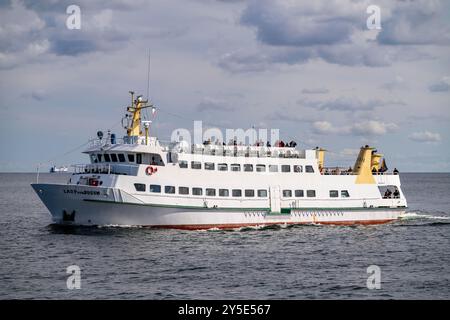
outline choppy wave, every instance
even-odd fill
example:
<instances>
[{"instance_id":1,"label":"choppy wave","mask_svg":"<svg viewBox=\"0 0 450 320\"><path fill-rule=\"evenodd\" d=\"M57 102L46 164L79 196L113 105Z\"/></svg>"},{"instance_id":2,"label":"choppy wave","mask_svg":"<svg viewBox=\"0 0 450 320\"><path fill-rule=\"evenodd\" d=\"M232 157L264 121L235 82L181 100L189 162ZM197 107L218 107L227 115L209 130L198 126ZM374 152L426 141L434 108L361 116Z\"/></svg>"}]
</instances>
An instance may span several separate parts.
<instances>
[{"instance_id":1,"label":"choppy wave","mask_svg":"<svg viewBox=\"0 0 450 320\"><path fill-rule=\"evenodd\" d=\"M435 227L450 226L450 216L446 215L446 213L442 212L433 212L435 213L421 211L415 211L407 212L404 214L399 216L399 224L396 224L396 226L421 227Z\"/></svg>"},{"instance_id":2,"label":"choppy wave","mask_svg":"<svg viewBox=\"0 0 450 320\"><path fill-rule=\"evenodd\" d=\"M414 212L406 212L406 213L399 216L400 219L404 220L423 219L443 220L450 220L450 218L449 216L439 215L428 214L418 211Z\"/></svg>"}]
</instances>

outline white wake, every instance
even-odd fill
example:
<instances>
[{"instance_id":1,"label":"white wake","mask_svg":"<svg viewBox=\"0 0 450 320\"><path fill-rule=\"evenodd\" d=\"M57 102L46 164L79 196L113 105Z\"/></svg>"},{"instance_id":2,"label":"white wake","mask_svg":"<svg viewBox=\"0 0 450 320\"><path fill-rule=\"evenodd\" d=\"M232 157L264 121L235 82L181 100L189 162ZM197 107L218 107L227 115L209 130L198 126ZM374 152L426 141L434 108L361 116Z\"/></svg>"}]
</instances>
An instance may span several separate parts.
<instances>
[{"instance_id":1,"label":"white wake","mask_svg":"<svg viewBox=\"0 0 450 320\"><path fill-rule=\"evenodd\" d=\"M413 212L408 212L403 214L402 214L398 217L401 219L407 220L412 219L427 219L446 220L450 220L450 217L448 216L435 216L430 214L426 214Z\"/></svg>"}]
</instances>

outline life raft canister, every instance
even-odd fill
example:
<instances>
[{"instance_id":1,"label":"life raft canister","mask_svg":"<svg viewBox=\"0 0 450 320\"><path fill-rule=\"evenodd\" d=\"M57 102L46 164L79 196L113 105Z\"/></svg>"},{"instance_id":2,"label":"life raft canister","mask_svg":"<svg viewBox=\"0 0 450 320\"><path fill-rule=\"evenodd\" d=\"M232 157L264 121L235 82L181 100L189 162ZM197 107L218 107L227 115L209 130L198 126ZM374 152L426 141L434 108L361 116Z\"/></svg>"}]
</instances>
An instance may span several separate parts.
<instances>
[{"instance_id":1,"label":"life raft canister","mask_svg":"<svg viewBox=\"0 0 450 320\"><path fill-rule=\"evenodd\" d=\"M153 168L152 166L148 166L145 171L147 175L152 175L152 174L157 172L157 168Z\"/></svg>"}]
</instances>

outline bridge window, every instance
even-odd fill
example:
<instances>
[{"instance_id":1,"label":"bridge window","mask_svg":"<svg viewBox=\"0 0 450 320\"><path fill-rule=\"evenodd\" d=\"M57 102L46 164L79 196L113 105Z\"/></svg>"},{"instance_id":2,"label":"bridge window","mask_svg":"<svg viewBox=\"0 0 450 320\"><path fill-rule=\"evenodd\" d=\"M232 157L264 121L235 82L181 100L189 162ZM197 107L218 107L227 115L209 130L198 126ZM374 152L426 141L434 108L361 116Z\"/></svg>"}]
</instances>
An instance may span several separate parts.
<instances>
[{"instance_id":1,"label":"bridge window","mask_svg":"<svg viewBox=\"0 0 450 320\"><path fill-rule=\"evenodd\" d=\"M97 156L98 162L102 162L102 154L97 154Z\"/></svg>"},{"instance_id":2,"label":"bridge window","mask_svg":"<svg viewBox=\"0 0 450 320\"><path fill-rule=\"evenodd\" d=\"M290 190L284 190L282 191L283 197L288 198L292 197L292 191Z\"/></svg>"},{"instance_id":3,"label":"bridge window","mask_svg":"<svg viewBox=\"0 0 450 320\"><path fill-rule=\"evenodd\" d=\"M145 154L145 162L151 165L162 166L164 166L164 162L162 159L160 154L154 153L148 153L150 154Z\"/></svg>"},{"instance_id":4,"label":"bridge window","mask_svg":"<svg viewBox=\"0 0 450 320\"><path fill-rule=\"evenodd\" d=\"M111 158L112 162L118 162L117 155L115 154L111 154Z\"/></svg>"},{"instance_id":5,"label":"bridge window","mask_svg":"<svg viewBox=\"0 0 450 320\"><path fill-rule=\"evenodd\" d=\"M91 162L92 163L97 163L98 161L95 154L90 154Z\"/></svg>"},{"instance_id":6,"label":"bridge window","mask_svg":"<svg viewBox=\"0 0 450 320\"><path fill-rule=\"evenodd\" d=\"M120 162L125 162L125 158L124 154L118 154L119 163Z\"/></svg>"},{"instance_id":7,"label":"bridge window","mask_svg":"<svg viewBox=\"0 0 450 320\"><path fill-rule=\"evenodd\" d=\"M284 172L288 172L292 171L290 169L290 165L282 165L281 167L281 171Z\"/></svg>"},{"instance_id":8,"label":"bridge window","mask_svg":"<svg viewBox=\"0 0 450 320\"><path fill-rule=\"evenodd\" d=\"M255 191L252 189L246 189L245 192L245 197L254 197L255 195Z\"/></svg>"},{"instance_id":9,"label":"bridge window","mask_svg":"<svg viewBox=\"0 0 450 320\"><path fill-rule=\"evenodd\" d=\"M263 197L261 198L266 197L267 197L267 190L261 189L263 190L258 190L258 197Z\"/></svg>"},{"instance_id":10,"label":"bridge window","mask_svg":"<svg viewBox=\"0 0 450 320\"><path fill-rule=\"evenodd\" d=\"M205 170L214 170L215 168L215 164L210 162L206 162L204 165Z\"/></svg>"},{"instance_id":11,"label":"bridge window","mask_svg":"<svg viewBox=\"0 0 450 320\"><path fill-rule=\"evenodd\" d=\"M256 165L256 172L266 172L266 166L261 164L257 164L259 165Z\"/></svg>"},{"instance_id":12,"label":"bridge window","mask_svg":"<svg viewBox=\"0 0 450 320\"><path fill-rule=\"evenodd\" d=\"M109 154L104 154L105 162L111 162L111 160Z\"/></svg>"},{"instance_id":13,"label":"bridge window","mask_svg":"<svg viewBox=\"0 0 450 320\"><path fill-rule=\"evenodd\" d=\"M305 168L305 172L310 173L314 173L314 171L313 166L309 165L306 165Z\"/></svg>"},{"instance_id":14,"label":"bridge window","mask_svg":"<svg viewBox=\"0 0 450 320\"><path fill-rule=\"evenodd\" d=\"M307 197L316 197L316 191L314 190L307 190Z\"/></svg>"},{"instance_id":15,"label":"bridge window","mask_svg":"<svg viewBox=\"0 0 450 320\"><path fill-rule=\"evenodd\" d=\"M229 190L227 189L219 189L219 196L222 197L228 197L229 195Z\"/></svg>"},{"instance_id":16,"label":"bridge window","mask_svg":"<svg viewBox=\"0 0 450 320\"><path fill-rule=\"evenodd\" d=\"M137 154L136 155L136 163L138 164L142 164L142 155L143 154L139 153Z\"/></svg>"},{"instance_id":17,"label":"bridge window","mask_svg":"<svg viewBox=\"0 0 450 320\"><path fill-rule=\"evenodd\" d=\"M338 190L330 190L329 193L330 197L332 198L336 198L340 195L339 194Z\"/></svg>"},{"instance_id":18,"label":"bridge window","mask_svg":"<svg viewBox=\"0 0 450 320\"><path fill-rule=\"evenodd\" d=\"M132 163L134 163L134 154L130 154L126 155L128 156L128 161Z\"/></svg>"},{"instance_id":19,"label":"bridge window","mask_svg":"<svg viewBox=\"0 0 450 320\"><path fill-rule=\"evenodd\" d=\"M348 190L341 190L341 196L342 198L346 198L350 197Z\"/></svg>"},{"instance_id":20,"label":"bridge window","mask_svg":"<svg viewBox=\"0 0 450 320\"><path fill-rule=\"evenodd\" d=\"M293 171L297 173L301 173L303 170L301 169L303 169L301 165L294 165L293 167Z\"/></svg>"},{"instance_id":21,"label":"bridge window","mask_svg":"<svg viewBox=\"0 0 450 320\"><path fill-rule=\"evenodd\" d=\"M276 165L269 165L269 172L278 172L278 166Z\"/></svg>"},{"instance_id":22,"label":"bridge window","mask_svg":"<svg viewBox=\"0 0 450 320\"><path fill-rule=\"evenodd\" d=\"M233 189L232 192L232 196L235 197L241 197L242 195L242 190L238 189Z\"/></svg>"},{"instance_id":23,"label":"bridge window","mask_svg":"<svg viewBox=\"0 0 450 320\"><path fill-rule=\"evenodd\" d=\"M210 188L206 188L205 192L206 194L206 196L215 196L216 194L216 189Z\"/></svg>"},{"instance_id":24,"label":"bridge window","mask_svg":"<svg viewBox=\"0 0 450 320\"><path fill-rule=\"evenodd\" d=\"M178 193L182 195L188 195L189 193L189 188L187 187L179 187L178 191L179 189Z\"/></svg>"},{"instance_id":25,"label":"bridge window","mask_svg":"<svg viewBox=\"0 0 450 320\"><path fill-rule=\"evenodd\" d=\"M221 171L227 171L228 169L228 165L225 163L222 163L218 164L218 170Z\"/></svg>"},{"instance_id":26,"label":"bridge window","mask_svg":"<svg viewBox=\"0 0 450 320\"><path fill-rule=\"evenodd\" d=\"M193 161L191 161L191 169L201 169L201 162Z\"/></svg>"},{"instance_id":27,"label":"bridge window","mask_svg":"<svg viewBox=\"0 0 450 320\"><path fill-rule=\"evenodd\" d=\"M201 196L203 192L202 193L202 188L194 187L196 188L192 188L192 194L194 195Z\"/></svg>"},{"instance_id":28,"label":"bridge window","mask_svg":"<svg viewBox=\"0 0 450 320\"><path fill-rule=\"evenodd\" d=\"M165 186L165 193L170 194L175 194L175 186Z\"/></svg>"},{"instance_id":29,"label":"bridge window","mask_svg":"<svg viewBox=\"0 0 450 320\"><path fill-rule=\"evenodd\" d=\"M161 193L161 186L159 185L151 184L150 187L150 192L157 193Z\"/></svg>"},{"instance_id":30,"label":"bridge window","mask_svg":"<svg viewBox=\"0 0 450 320\"><path fill-rule=\"evenodd\" d=\"M182 168L188 168L188 162L183 160L182 160L180 161L179 162L179 167Z\"/></svg>"},{"instance_id":31,"label":"bridge window","mask_svg":"<svg viewBox=\"0 0 450 320\"><path fill-rule=\"evenodd\" d=\"M241 170L240 164L231 164L230 166L230 170L236 172Z\"/></svg>"},{"instance_id":32,"label":"bridge window","mask_svg":"<svg viewBox=\"0 0 450 320\"><path fill-rule=\"evenodd\" d=\"M144 184L138 183L136 183L134 184L136 191L143 192L145 192L146 188L146 185Z\"/></svg>"},{"instance_id":33,"label":"bridge window","mask_svg":"<svg viewBox=\"0 0 450 320\"><path fill-rule=\"evenodd\" d=\"M253 165L251 164L244 164L244 171L247 172L253 172Z\"/></svg>"},{"instance_id":34,"label":"bridge window","mask_svg":"<svg viewBox=\"0 0 450 320\"><path fill-rule=\"evenodd\" d=\"M304 190L295 190L295 197L299 197L300 199L300 197L304 197Z\"/></svg>"}]
</instances>

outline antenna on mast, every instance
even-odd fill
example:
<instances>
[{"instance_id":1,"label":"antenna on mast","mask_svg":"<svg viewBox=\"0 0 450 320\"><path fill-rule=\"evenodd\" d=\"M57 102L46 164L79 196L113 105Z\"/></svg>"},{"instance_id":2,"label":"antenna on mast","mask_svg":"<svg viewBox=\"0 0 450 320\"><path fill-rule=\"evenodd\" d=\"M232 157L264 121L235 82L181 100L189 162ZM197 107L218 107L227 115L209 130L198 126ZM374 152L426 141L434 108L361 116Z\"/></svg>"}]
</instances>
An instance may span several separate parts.
<instances>
[{"instance_id":1,"label":"antenna on mast","mask_svg":"<svg viewBox=\"0 0 450 320\"><path fill-rule=\"evenodd\" d=\"M150 52L150 47L148 50L148 66L147 83L147 93L146 97L148 101L149 99L149 95L150 79L150 57L151 59Z\"/></svg>"}]
</instances>

